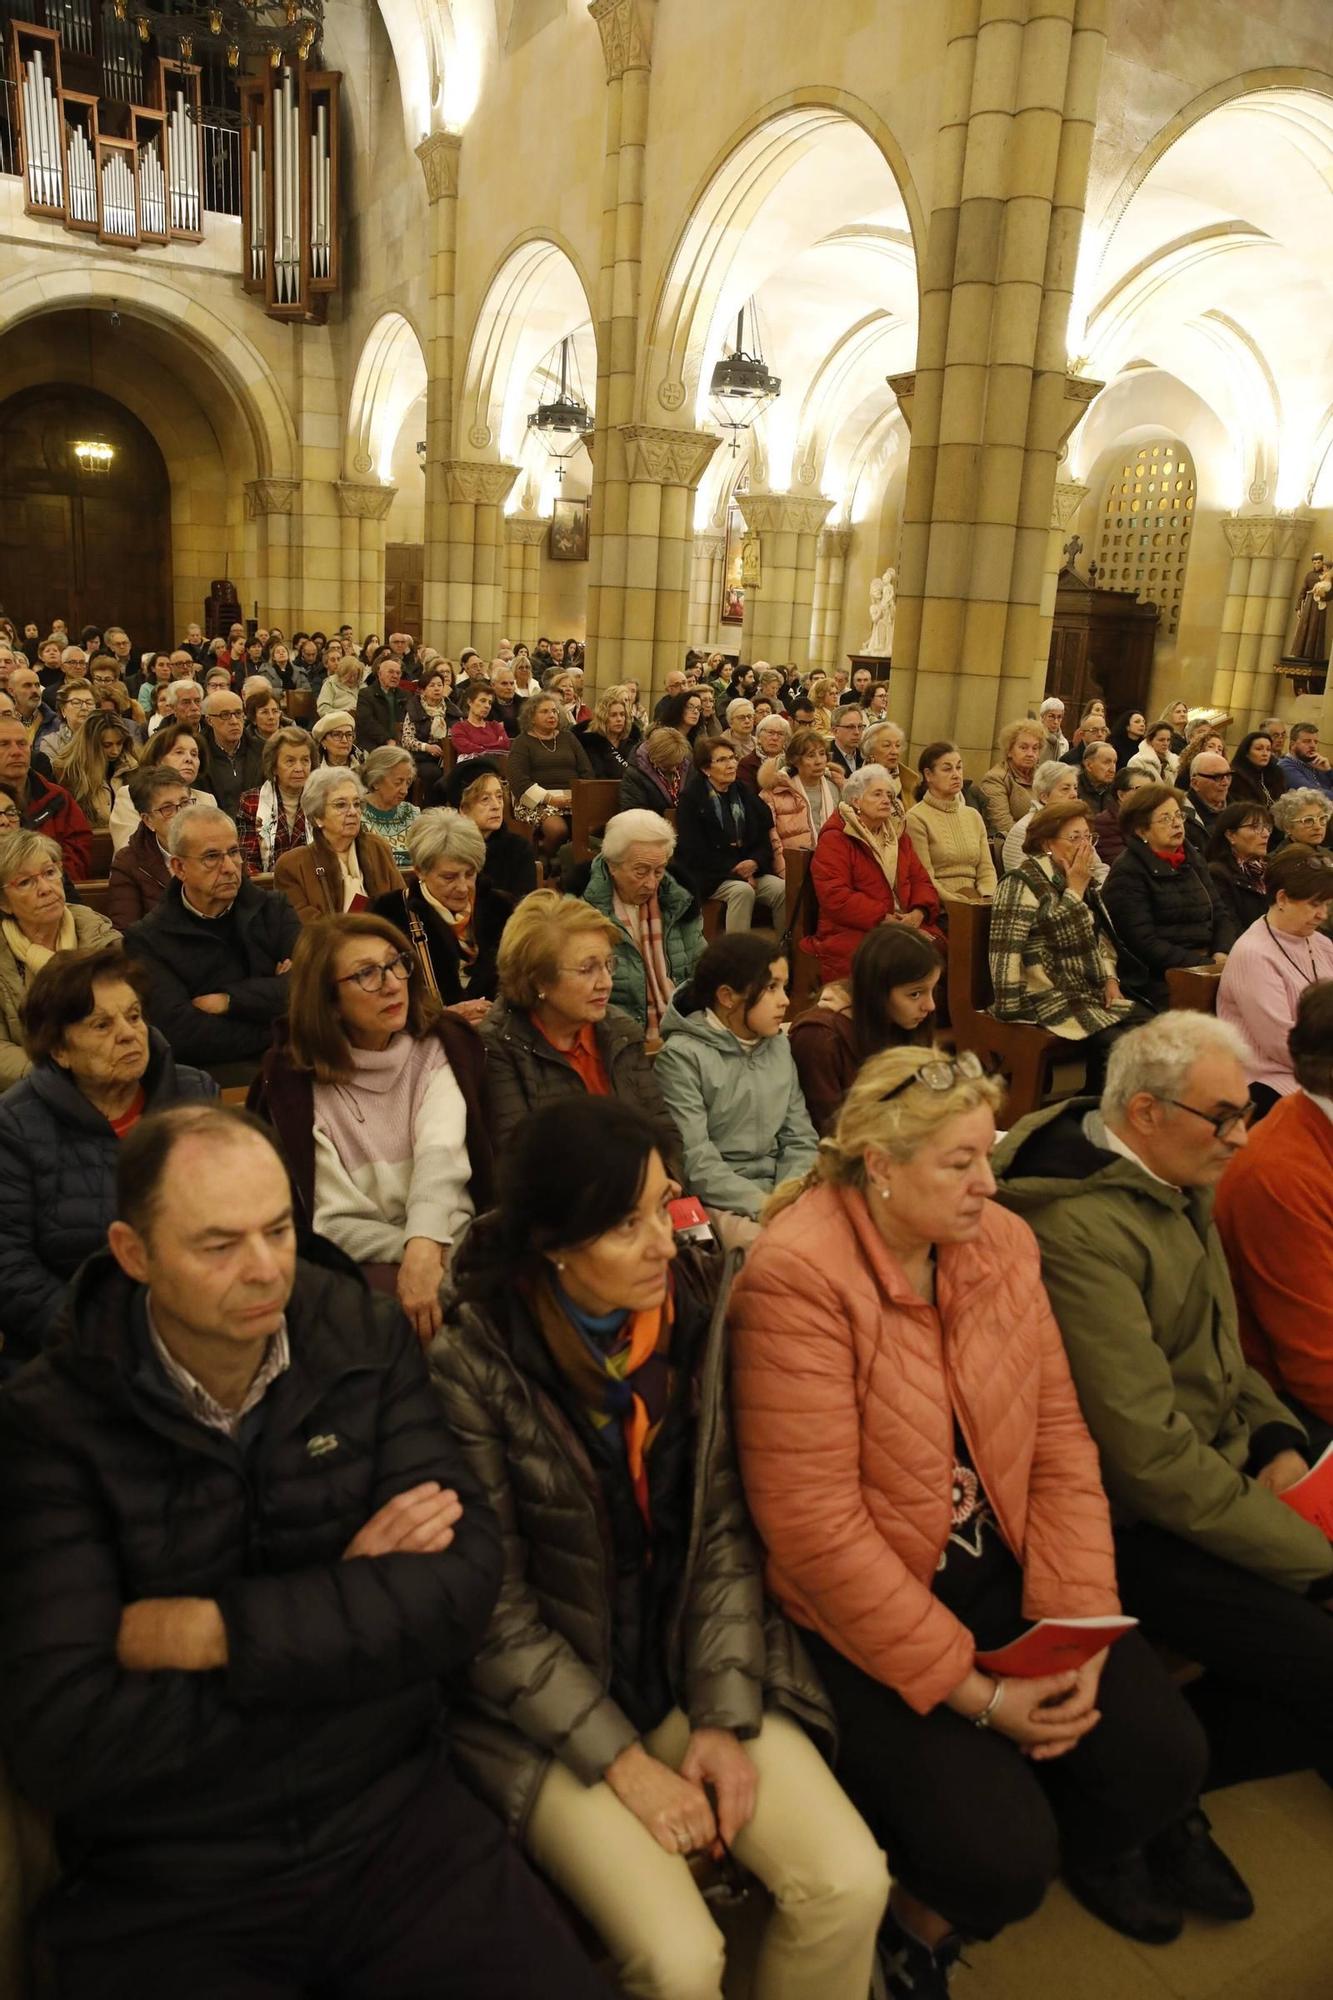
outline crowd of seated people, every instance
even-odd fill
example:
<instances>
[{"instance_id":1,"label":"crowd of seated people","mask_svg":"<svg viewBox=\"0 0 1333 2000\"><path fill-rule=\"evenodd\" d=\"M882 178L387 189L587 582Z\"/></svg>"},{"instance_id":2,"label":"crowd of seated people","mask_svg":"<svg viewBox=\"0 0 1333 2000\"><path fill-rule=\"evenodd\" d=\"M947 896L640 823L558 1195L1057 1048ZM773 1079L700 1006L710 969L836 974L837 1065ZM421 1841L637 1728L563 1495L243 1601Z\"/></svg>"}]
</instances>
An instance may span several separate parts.
<instances>
[{"instance_id":1,"label":"crowd of seated people","mask_svg":"<svg viewBox=\"0 0 1333 2000\"><path fill-rule=\"evenodd\" d=\"M1268 720L1228 757L1227 718L1174 705L1111 732L1094 704L1074 722L1058 700L1008 726L975 791L954 742L909 749L872 680L692 657L651 717L631 682L585 700L580 660L545 644L447 663L403 633L204 638L196 629L142 674L161 725L141 744L114 693L131 650L114 631L36 652L45 680L0 646L0 1058L0 1519L0 1736L9 1786L53 1823L64 1880L34 1913L34 1937L71 1995L466 1992L721 2000L732 1899L763 1899L751 1991L778 2000L943 1998L960 1951L1033 1914L1058 1874L1093 1915L1143 1944L1168 1944L1191 1914L1235 1922L1254 1907L1199 1803L1205 1785L1308 1764L1333 1784L1329 1542L1280 1498L1333 1435L1333 1343L1325 1334L1333 1116L1332 792L1313 731ZM979 904L996 1018L1067 1042L1085 1083L995 1135L1004 1092L943 1022L951 904ZM1114 1618L1142 1626L1070 1671L1024 1679L979 1658L1038 1618ZM577 786L594 777L620 794L576 856ZM1168 1010L1177 967L1205 975L1217 1012ZM1149 1640L1203 1667L1182 1692ZM115 848L105 885L91 876L94 834Z\"/></svg>"}]
</instances>

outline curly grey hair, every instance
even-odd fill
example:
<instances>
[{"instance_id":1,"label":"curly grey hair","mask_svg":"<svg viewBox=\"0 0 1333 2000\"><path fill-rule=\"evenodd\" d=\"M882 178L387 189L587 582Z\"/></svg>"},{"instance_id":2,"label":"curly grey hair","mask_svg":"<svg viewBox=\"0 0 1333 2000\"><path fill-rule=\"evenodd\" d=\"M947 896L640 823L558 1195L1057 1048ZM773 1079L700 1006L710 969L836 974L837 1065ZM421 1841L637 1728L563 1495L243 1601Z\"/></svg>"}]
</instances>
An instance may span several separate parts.
<instances>
[{"instance_id":1,"label":"curly grey hair","mask_svg":"<svg viewBox=\"0 0 1333 2000\"><path fill-rule=\"evenodd\" d=\"M1289 833L1295 821L1311 808L1318 809L1326 819L1333 813L1333 804L1326 794L1312 787L1298 787L1287 791L1271 803L1271 808L1276 825L1283 833Z\"/></svg>"}]
</instances>

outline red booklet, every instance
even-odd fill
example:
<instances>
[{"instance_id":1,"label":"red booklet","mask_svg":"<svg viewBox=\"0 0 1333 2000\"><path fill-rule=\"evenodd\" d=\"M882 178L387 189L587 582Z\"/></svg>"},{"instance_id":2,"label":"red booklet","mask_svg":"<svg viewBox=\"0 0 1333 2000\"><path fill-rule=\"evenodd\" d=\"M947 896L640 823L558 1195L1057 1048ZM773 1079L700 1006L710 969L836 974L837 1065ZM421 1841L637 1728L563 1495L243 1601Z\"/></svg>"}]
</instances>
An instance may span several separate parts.
<instances>
[{"instance_id":1,"label":"red booklet","mask_svg":"<svg viewBox=\"0 0 1333 2000\"><path fill-rule=\"evenodd\" d=\"M1098 1618L1057 1620L1042 1619L1009 1644L993 1651L976 1653L975 1664L985 1672L1007 1677L1036 1678L1076 1670L1138 1625L1138 1620L1124 1615Z\"/></svg>"},{"instance_id":2,"label":"red booklet","mask_svg":"<svg viewBox=\"0 0 1333 2000\"><path fill-rule=\"evenodd\" d=\"M1333 1444L1325 1452L1305 1476L1283 1492L1279 1497L1298 1514L1318 1527L1333 1542Z\"/></svg>"}]
</instances>

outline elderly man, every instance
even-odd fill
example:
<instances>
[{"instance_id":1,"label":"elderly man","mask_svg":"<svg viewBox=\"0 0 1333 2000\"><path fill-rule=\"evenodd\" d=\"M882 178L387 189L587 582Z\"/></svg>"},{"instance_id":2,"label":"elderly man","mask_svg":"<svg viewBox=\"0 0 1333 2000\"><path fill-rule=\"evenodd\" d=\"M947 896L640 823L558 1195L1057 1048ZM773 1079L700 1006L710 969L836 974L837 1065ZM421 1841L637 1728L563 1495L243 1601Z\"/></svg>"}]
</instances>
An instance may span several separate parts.
<instances>
[{"instance_id":1,"label":"elderly man","mask_svg":"<svg viewBox=\"0 0 1333 2000\"><path fill-rule=\"evenodd\" d=\"M89 655L81 646L71 645L62 650L60 659L62 682L77 680L87 680L89 675Z\"/></svg>"},{"instance_id":2,"label":"elderly man","mask_svg":"<svg viewBox=\"0 0 1333 2000\"><path fill-rule=\"evenodd\" d=\"M1041 1245L1043 1274L1117 1519L1117 1566L1124 1608L1142 1620L1149 1635L1199 1661L1217 1677L1214 1747L1219 1783L1251 1775L1245 1756L1265 1757L1265 1721L1296 1738L1295 1762L1312 1763L1333 1784L1333 1622L1321 1602L1333 1593L1333 1549L1323 1533L1279 1498L1306 1471L1306 1433L1268 1384L1243 1358L1227 1261L1211 1213L1213 1190L1248 1135L1250 1053L1234 1029L1206 1014L1175 1010L1124 1036L1111 1055L1101 1105L1081 1098L1032 1114L1008 1132L993 1159L1000 1201L1028 1220ZM1226 1704L1238 1696L1251 1707L1243 1724L1231 1732Z\"/></svg>"},{"instance_id":3,"label":"elderly man","mask_svg":"<svg viewBox=\"0 0 1333 2000\"><path fill-rule=\"evenodd\" d=\"M1187 795L1187 805L1197 822L1205 843L1212 832L1218 816L1228 803L1232 780L1231 766L1227 757L1214 751L1199 752L1189 766L1190 788Z\"/></svg>"},{"instance_id":4,"label":"elderly man","mask_svg":"<svg viewBox=\"0 0 1333 2000\"><path fill-rule=\"evenodd\" d=\"M151 983L149 1014L180 1060L209 1068L256 1062L269 1045L273 1022L287 1010L287 971L301 923L287 897L256 886L247 875L234 822L216 806L195 805L173 816L165 842L172 882L163 901L127 933L127 949L148 966Z\"/></svg>"},{"instance_id":5,"label":"elderly man","mask_svg":"<svg viewBox=\"0 0 1333 2000\"><path fill-rule=\"evenodd\" d=\"M196 622L190 622L178 649L188 654L194 666L201 667L208 663L208 645L200 625Z\"/></svg>"},{"instance_id":6,"label":"elderly man","mask_svg":"<svg viewBox=\"0 0 1333 2000\"><path fill-rule=\"evenodd\" d=\"M860 768L865 761L861 747L866 727L864 711L857 705L839 706L835 713L832 741L829 747L829 775L837 782Z\"/></svg>"},{"instance_id":7,"label":"elderly man","mask_svg":"<svg viewBox=\"0 0 1333 2000\"><path fill-rule=\"evenodd\" d=\"M370 678L358 691L355 710L356 735L358 747L367 754L374 749L400 741L402 726L407 710L406 698L400 690L404 666L399 656L387 652L381 656Z\"/></svg>"},{"instance_id":8,"label":"elderly man","mask_svg":"<svg viewBox=\"0 0 1333 2000\"><path fill-rule=\"evenodd\" d=\"M150 736L167 722L177 721L197 729L201 723L205 690L200 683L192 679L173 680L168 685L163 695L161 709L148 721L148 732Z\"/></svg>"},{"instance_id":9,"label":"elderly man","mask_svg":"<svg viewBox=\"0 0 1333 2000\"><path fill-rule=\"evenodd\" d=\"M1070 745L1062 730L1065 708L1063 701L1058 697L1052 696L1046 698L1039 706L1038 717L1045 740L1039 761L1058 760L1068 752Z\"/></svg>"},{"instance_id":10,"label":"elderly man","mask_svg":"<svg viewBox=\"0 0 1333 2000\"><path fill-rule=\"evenodd\" d=\"M398 631L390 634L387 643L402 667L404 675L412 676L415 665L414 637L406 632Z\"/></svg>"},{"instance_id":11,"label":"elderly man","mask_svg":"<svg viewBox=\"0 0 1333 2000\"><path fill-rule=\"evenodd\" d=\"M672 670L666 676L663 693L655 705L653 711L653 722L661 722L664 712L673 696L685 692L688 686L687 677L683 670Z\"/></svg>"},{"instance_id":12,"label":"elderly man","mask_svg":"<svg viewBox=\"0 0 1333 2000\"><path fill-rule=\"evenodd\" d=\"M32 767L32 750L25 722L19 717L0 715L0 784L13 793L20 810L22 827L55 839L61 849L65 875L72 881L88 880L91 873L92 829L85 814L68 791Z\"/></svg>"},{"instance_id":13,"label":"elderly man","mask_svg":"<svg viewBox=\"0 0 1333 2000\"><path fill-rule=\"evenodd\" d=\"M1314 788L1333 798L1333 773L1328 760L1319 752L1319 733L1316 723L1298 722L1291 726L1289 752L1280 758L1279 767L1286 779L1288 788Z\"/></svg>"},{"instance_id":14,"label":"elderly man","mask_svg":"<svg viewBox=\"0 0 1333 2000\"><path fill-rule=\"evenodd\" d=\"M519 713L523 703L517 693L514 670L509 658L497 657L492 661L489 676L493 697L491 718L501 721L511 739L519 733Z\"/></svg>"},{"instance_id":15,"label":"elderly man","mask_svg":"<svg viewBox=\"0 0 1333 2000\"><path fill-rule=\"evenodd\" d=\"M611 1002L634 1019L649 1038L659 1037L660 1021L677 986L688 978L705 946L699 904L689 888L671 874L670 864L677 842L672 824L652 811L632 809L614 815L606 827L601 851L594 861L583 898L618 927Z\"/></svg>"},{"instance_id":16,"label":"elderly man","mask_svg":"<svg viewBox=\"0 0 1333 2000\"><path fill-rule=\"evenodd\" d=\"M605 1993L495 1820L454 1775L442 1746L445 1683L465 1670L484 1636L503 1568L498 1530L430 1388L416 1340L396 1307L349 1272L299 1260L287 1169L257 1122L218 1106L181 1106L143 1120L123 1142L109 1243L79 1274L59 1362L38 1359L5 1394L0 1431L6 1546L0 1584L4 1668L3 1751L20 1791L50 1813L71 1868L44 1912L60 1992L70 2000L134 2000L148 1992L241 2000L380 1999L516 2000L538 1992L583 2000Z\"/></svg>"},{"instance_id":17,"label":"elderly man","mask_svg":"<svg viewBox=\"0 0 1333 2000\"><path fill-rule=\"evenodd\" d=\"M1093 716L1080 726L1076 733L1076 740L1065 754L1064 761L1077 770L1082 767L1087 749L1095 744L1105 742L1109 736L1109 726L1101 716Z\"/></svg>"},{"instance_id":18,"label":"elderly man","mask_svg":"<svg viewBox=\"0 0 1333 2000\"><path fill-rule=\"evenodd\" d=\"M34 743L39 735L57 720L55 709L43 699L42 685L36 671L29 666L16 666L11 672L9 679L9 690L28 735L29 742Z\"/></svg>"},{"instance_id":19,"label":"elderly man","mask_svg":"<svg viewBox=\"0 0 1333 2000\"><path fill-rule=\"evenodd\" d=\"M1117 766L1116 752L1108 742L1099 741L1091 744L1082 753L1077 782L1077 796L1090 806L1095 815L1106 811L1112 802Z\"/></svg>"},{"instance_id":20,"label":"elderly man","mask_svg":"<svg viewBox=\"0 0 1333 2000\"><path fill-rule=\"evenodd\" d=\"M1260 723L1260 732L1270 737L1273 757L1279 760L1285 755L1287 747L1288 732L1286 723L1280 717L1272 716Z\"/></svg>"},{"instance_id":21,"label":"elderly man","mask_svg":"<svg viewBox=\"0 0 1333 2000\"><path fill-rule=\"evenodd\" d=\"M200 777L201 787L210 792L224 811L235 818L242 795L261 786L263 743L246 732L242 697L229 690L213 690L202 702L205 754Z\"/></svg>"},{"instance_id":22,"label":"elderly man","mask_svg":"<svg viewBox=\"0 0 1333 2000\"><path fill-rule=\"evenodd\" d=\"M125 629L118 625L110 625L104 628L103 637L103 650L116 660L121 676L128 681L132 660L132 643Z\"/></svg>"}]
</instances>

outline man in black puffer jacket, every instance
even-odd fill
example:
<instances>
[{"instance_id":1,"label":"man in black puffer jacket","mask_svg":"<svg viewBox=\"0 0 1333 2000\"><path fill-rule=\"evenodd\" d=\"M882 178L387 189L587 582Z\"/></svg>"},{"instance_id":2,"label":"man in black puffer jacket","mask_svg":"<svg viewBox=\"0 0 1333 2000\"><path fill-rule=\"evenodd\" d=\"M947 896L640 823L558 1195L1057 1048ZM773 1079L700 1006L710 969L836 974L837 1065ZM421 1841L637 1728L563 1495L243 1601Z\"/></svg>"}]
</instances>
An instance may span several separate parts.
<instances>
[{"instance_id":1,"label":"man in black puffer jacket","mask_svg":"<svg viewBox=\"0 0 1333 2000\"><path fill-rule=\"evenodd\" d=\"M498 1824L453 1775L441 1747L442 1679L467 1665L486 1627L502 1569L498 1531L429 1389L420 1353L397 1308L348 1275L297 1263L286 1172L261 1127L241 1113L189 1105L143 1120L123 1145L109 1253L91 1259L76 1282L67 1339L23 1371L0 1399L0 1738L19 1790L53 1814L66 1879L42 1919L66 1999L299 2000L312 1994L410 2000L430 1991L473 2000L605 2000L596 1980Z\"/></svg>"}]
</instances>

